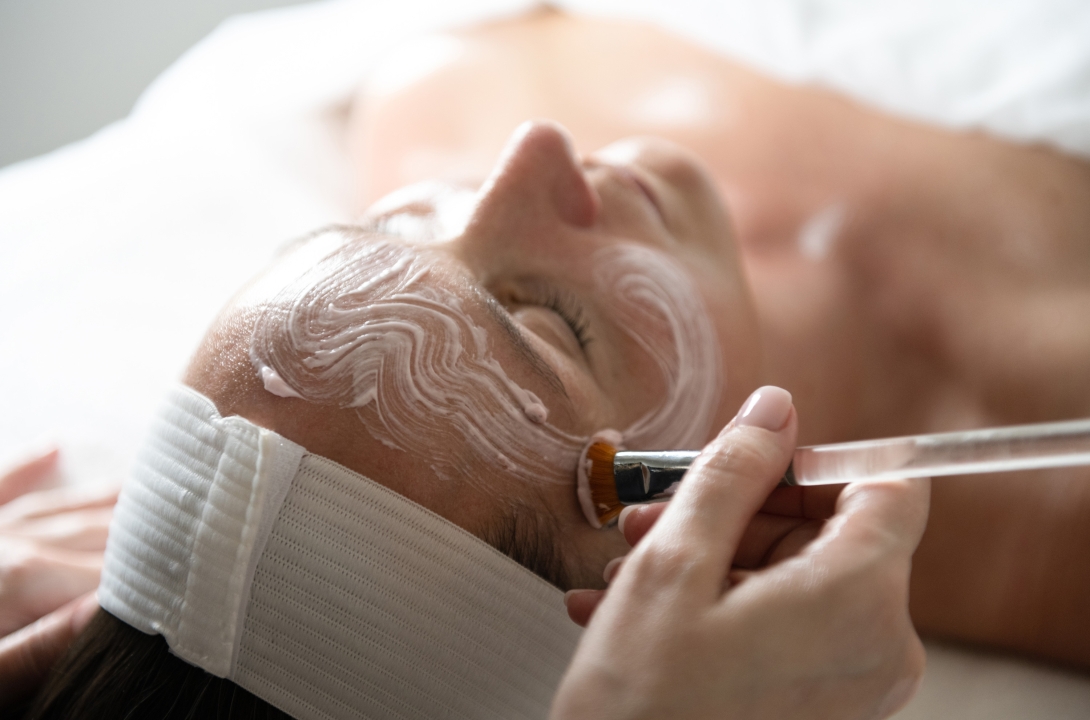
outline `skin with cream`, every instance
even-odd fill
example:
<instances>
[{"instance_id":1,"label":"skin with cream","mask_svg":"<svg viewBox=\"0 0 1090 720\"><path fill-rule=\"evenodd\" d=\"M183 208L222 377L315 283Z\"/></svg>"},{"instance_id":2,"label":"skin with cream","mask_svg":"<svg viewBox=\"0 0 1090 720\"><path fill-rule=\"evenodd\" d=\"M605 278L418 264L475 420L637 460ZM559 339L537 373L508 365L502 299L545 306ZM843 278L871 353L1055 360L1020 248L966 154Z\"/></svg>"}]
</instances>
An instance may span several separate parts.
<instances>
[{"instance_id":1,"label":"skin with cream","mask_svg":"<svg viewBox=\"0 0 1090 720\"><path fill-rule=\"evenodd\" d=\"M713 422L719 403L722 374L715 330L690 278L681 267L662 254L648 248L632 245L601 251L595 261L600 284L611 289L613 314L622 328L653 360L665 382L667 391L659 406L647 413L623 431L622 442L631 448L660 449L698 447L713 429Z\"/></svg>"},{"instance_id":2,"label":"skin with cream","mask_svg":"<svg viewBox=\"0 0 1090 720\"><path fill-rule=\"evenodd\" d=\"M728 420L754 382L752 311L719 195L696 159L672 145L642 139L579 159L561 127L533 122L517 130L493 174L472 192L457 184L431 183L409 188L375 205L361 226L332 228L294 245L224 310L194 362L186 381L213 399L224 414L238 414L382 483L492 544L563 588L600 586L602 567L627 547L619 533L601 532L588 524L576 495L576 469L587 439L604 428L616 428L628 447L698 449Z\"/></svg>"},{"instance_id":3,"label":"skin with cream","mask_svg":"<svg viewBox=\"0 0 1090 720\"><path fill-rule=\"evenodd\" d=\"M350 237L345 242L285 288L255 326L251 356L268 392L357 410L369 433L390 448L429 458L437 476L447 479L470 451L483 463L493 462L524 481L537 482L554 478L556 466L571 463L583 440L548 424L548 410L537 395L513 382L489 350L488 333L464 310L466 300L447 285L451 282L428 251L393 240ZM454 447L437 454L426 428L454 434L465 448Z\"/></svg>"},{"instance_id":4,"label":"skin with cream","mask_svg":"<svg viewBox=\"0 0 1090 720\"><path fill-rule=\"evenodd\" d=\"M513 477L535 484L573 473L587 437L566 432L548 422L549 411L537 395L512 380L490 351L488 333L465 309L467 302L485 302L471 295L468 300L449 285L456 282L429 248L386 238L334 231L311 241L318 248L341 243L281 289L255 326L250 358L268 393L357 410L369 433L390 448L429 458L438 477L449 478L472 452L480 463L496 463ZM594 257L595 282L604 289L615 321L654 362L666 391L660 402L615 437L632 448L695 447L710 433L719 398L720 366L715 331L685 271L665 255L645 247L630 245L601 248ZM426 428L455 435L459 445L437 453Z\"/></svg>"},{"instance_id":5,"label":"skin with cream","mask_svg":"<svg viewBox=\"0 0 1090 720\"><path fill-rule=\"evenodd\" d=\"M394 81L363 83L346 132L358 174L359 208L406 184L440 178L413 198L388 196L387 208L399 236L451 238L443 246L487 288L533 274L569 286L587 307L593 341L583 351L551 309L504 301L513 320L563 381L568 397L532 383L525 360L505 351L496 332L492 352L510 378L543 399L552 425L583 438L602 428L628 428L666 396L658 368L623 331L612 332L589 274L594 251L607 244L633 243L657 249L685 269L710 315L729 377L713 426L723 426L757 384L789 387L799 411L801 444L1086 416L1086 281L1090 175L1085 161L972 133L949 132L890 117L816 87L787 86L650 26L543 11L459 31L413 66L391 61ZM1083 477L1033 475L994 482L984 503L971 480L936 483L931 524L912 566L914 621L932 632L1085 663L1090 627L1084 608L1090 588L1078 551L1087 545L1090 486ZM187 381L227 407L375 477L400 477L371 462L404 454L372 441L353 410L341 412L361 437L346 442L300 401L267 393L247 356L224 364L224 349L251 347L245 306L226 314ZM565 557L571 583L600 587L602 566L628 548L588 526L569 487L539 494L517 479L511 493L556 522L546 535ZM449 182L479 185L513 128L527 117L554 117L572 130L586 159L580 166L543 132L526 138L456 224L438 210ZM398 490L471 531L500 512L494 495L419 498L409 467ZM637 189L592 163L611 142L641 135L629 160L609 160L637 174L661 213L650 212ZM655 95L676 101L684 112L649 114ZM663 135L689 151L651 140L648 135ZM732 231L722 208L722 197L730 204Z\"/></svg>"}]
</instances>

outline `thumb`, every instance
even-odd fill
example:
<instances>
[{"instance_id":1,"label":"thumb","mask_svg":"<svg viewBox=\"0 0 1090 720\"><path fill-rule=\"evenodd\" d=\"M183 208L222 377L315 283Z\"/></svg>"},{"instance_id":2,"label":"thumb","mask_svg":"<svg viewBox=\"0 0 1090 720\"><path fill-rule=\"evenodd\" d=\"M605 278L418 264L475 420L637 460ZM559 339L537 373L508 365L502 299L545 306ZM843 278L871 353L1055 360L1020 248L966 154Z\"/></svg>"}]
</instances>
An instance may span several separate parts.
<instances>
[{"instance_id":1,"label":"thumb","mask_svg":"<svg viewBox=\"0 0 1090 720\"><path fill-rule=\"evenodd\" d=\"M98 609L97 592L91 592L65 605L35 622L5 637L0 640L0 709L9 706L32 694L42 683L52 668L61 658L75 639L86 627Z\"/></svg>"},{"instance_id":2,"label":"thumb","mask_svg":"<svg viewBox=\"0 0 1090 720\"><path fill-rule=\"evenodd\" d=\"M688 578L704 587L693 589L719 595L744 531L781 478L792 457L797 431L797 418L789 392L776 387L766 385L754 392L731 423L707 446L687 473L677 493L626 564L632 564L639 555L651 552L648 548L658 548L671 558L684 559Z\"/></svg>"}]
</instances>

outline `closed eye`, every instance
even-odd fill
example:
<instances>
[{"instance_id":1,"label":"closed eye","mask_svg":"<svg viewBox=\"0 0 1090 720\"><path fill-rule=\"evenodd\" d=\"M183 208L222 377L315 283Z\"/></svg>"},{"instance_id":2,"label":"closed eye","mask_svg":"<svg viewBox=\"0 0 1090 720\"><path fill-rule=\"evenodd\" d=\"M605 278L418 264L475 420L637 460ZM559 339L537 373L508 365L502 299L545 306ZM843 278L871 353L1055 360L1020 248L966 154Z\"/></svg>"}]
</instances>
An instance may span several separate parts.
<instances>
[{"instance_id":1,"label":"closed eye","mask_svg":"<svg viewBox=\"0 0 1090 720\"><path fill-rule=\"evenodd\" d=\"M554 288L550 293L538 298L536 302L526 304L536 304L551 310L561 317L573 332L581 348L584 352L592 339L589 333L589 324L582 306L573 294Z\"/></svg>"},{"instance_id":2,"label":"closed eye","mask_svg":"<svg viewBox=\"0 0 1090 720\"><path fill-rule=\"evenodd\" d=\"M502 282L492 291L497 300L507 307L526 306L542 307L556 314L570 330L579 345L580 352L586 353L586 348L594 339L590 329L590 321L577 294L552 282L539 278L521 278L517 280Z\"/></svg>"},{"instance_id":3,"label":"closed eye","mask_svg":"<svg viewBox=\"0 0 1090 720\"><path fill-rule=\"evenodd\" d=\"M514 283L504 285L495 295L505 305L539 306L554 312L571 330L581 350L585 352L587 347L593 340L590 330L590 324L582 303L576 294L551 282L537 278L519 280Z\"/></svg>"}]
</instances>

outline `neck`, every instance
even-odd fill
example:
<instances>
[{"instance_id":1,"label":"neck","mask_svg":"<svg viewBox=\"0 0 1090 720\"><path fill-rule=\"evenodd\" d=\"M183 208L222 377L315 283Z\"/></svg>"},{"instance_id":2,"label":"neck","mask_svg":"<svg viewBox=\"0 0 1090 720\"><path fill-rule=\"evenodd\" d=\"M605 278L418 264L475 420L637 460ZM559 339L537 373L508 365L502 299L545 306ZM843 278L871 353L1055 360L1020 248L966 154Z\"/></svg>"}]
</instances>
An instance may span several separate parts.
<instances>
[{"instance_id":1,"label":"neck","mask_svg":"<svg viewBox=\"0 0 1090 720\"><path fill-rule=\"evenodd\" d=\"M867 315L847 268L833 259L817 265L802 257L750 257L746 258L762 340L763 376L760 382L784 387L793 393L800 420L799 444L814 444L918 432L925 426L920 392L926 379L935 375L926 363Z\"/></svg>"},{"instance_id":2,"label":"neck","mask_svg":"<svg viewBox=\"0 0 1090 720\"><path fill-rule=\"evenodd\" d=\"M849 217L827 253L817 258L795 241L759 246L740 238L764 342L764 382L782 385L794 393L800 416L800 442L805 444L965 428L1037 422L1090 415L1090 338L1084 318L1090 317L1090 211L1083 202L1090 189L1090 165L1045 150L1002 144L995 140L951 137L949 152L931 153L930 165L909 166L883 197L863 196L848 208ZM1021 171L998 172L1000 161Z\"/></svg>"}]
</instances>

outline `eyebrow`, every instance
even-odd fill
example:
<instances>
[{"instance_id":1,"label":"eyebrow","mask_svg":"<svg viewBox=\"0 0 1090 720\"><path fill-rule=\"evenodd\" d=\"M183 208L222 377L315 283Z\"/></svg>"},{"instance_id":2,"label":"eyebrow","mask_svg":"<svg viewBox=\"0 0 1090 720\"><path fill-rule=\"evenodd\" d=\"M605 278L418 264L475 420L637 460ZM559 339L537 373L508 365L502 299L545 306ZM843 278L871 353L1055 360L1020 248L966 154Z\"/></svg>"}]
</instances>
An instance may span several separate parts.
<instances>
[{"instance_id":1,"label":"eyebrow","mask_svg":"<svg viewBox=\"0 0 1090 720\"><path fill-rule=\"evenodd\" d=\"M553 369L526 339L523 333L512 321L506 309L490 294L477 289L477 294L490 314L504 332L507 338L522 358L527 361L536 374L550 387L559 393L570 402L570 398L562 381Z\"/></svg>"}]
</instances>

